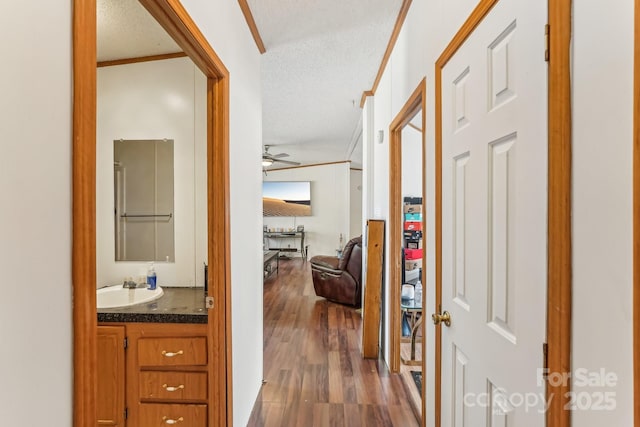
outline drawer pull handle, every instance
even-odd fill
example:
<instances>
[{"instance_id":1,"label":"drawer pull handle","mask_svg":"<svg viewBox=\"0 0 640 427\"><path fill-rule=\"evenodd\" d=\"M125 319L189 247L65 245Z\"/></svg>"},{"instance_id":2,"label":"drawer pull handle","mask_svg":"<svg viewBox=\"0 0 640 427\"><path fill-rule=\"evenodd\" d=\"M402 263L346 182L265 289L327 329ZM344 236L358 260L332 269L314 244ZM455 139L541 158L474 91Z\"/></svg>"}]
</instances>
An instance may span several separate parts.
<instances>
[{"instance_id":1,"label":"drawer pull handle","mask_svg":"<svg viewBox=\"0 0 640 427\"><path fill-rule=\"evenodd\" d=\"M185 353L181 350L177 352L168 352L165 350L163 350L161 354L166 357L173 357L184 354Z\"/></svg>"},{"instance_id":2,"label":"drawer pull handle","mask_svg":"<svg viewBox=\"0 0 640 427\"><path fill-rule=\"evenodd\" d=\"M179 423L183 421L184 421L183 417L179 417L178 419L173 419L169 418L166 416L164 416L163 419L164 423L170 425L178 424Z\"/></svg>"},{"instance_id":3,"label":"drawer pull handle","mask_svg":"<svg viewBox=\"0 0 640 427\"><path fill-rule=\"evenodd\" d=\"M184 385L174 386L168 386L167 384L163 384L162 387L167 390L165 391L172 392L177 391L181 389L184 389Z\"/></svg>"}]
</instances>

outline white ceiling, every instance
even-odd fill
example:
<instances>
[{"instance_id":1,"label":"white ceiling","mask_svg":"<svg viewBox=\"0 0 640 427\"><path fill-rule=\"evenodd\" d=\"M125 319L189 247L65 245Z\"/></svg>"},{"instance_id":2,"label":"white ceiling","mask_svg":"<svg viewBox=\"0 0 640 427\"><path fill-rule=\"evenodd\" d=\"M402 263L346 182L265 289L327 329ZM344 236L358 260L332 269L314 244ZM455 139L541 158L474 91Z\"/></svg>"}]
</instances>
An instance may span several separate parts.
<instances>
[{"instance_id":1,"label":"white ceiling","mask_svg":"<svg viewBox=\"0 0 640 427\"><path fill-rule=\"evenodd\" d=\"M272 146L271 153L288 152L291 160L305 163L352 160L352 166L361 167L362 157L360 100L363 92L371 89L401 6L402 0L247 0L266 48L262 58L263 114L263 143Z\"/></svg>"},{"instance_id":2,"label":"white ceiling","mask_svg":"<svg viewBox=\"0 0 640 427\"><path fill-rule=\"evenodd\" d=\"M307 164L312 163L351 160L354 167L361 167L362 158L360 98L363 92L371 89L403 0L247 0L266 48L262 58L263 116L263 144L272 146L270 154L285 152L291 155L287 159ZM178 52L182 51L136 0L98 0L98 60L101 61ZM271 168L279 167L277 162Z\"/></svg>"}]
</instances>

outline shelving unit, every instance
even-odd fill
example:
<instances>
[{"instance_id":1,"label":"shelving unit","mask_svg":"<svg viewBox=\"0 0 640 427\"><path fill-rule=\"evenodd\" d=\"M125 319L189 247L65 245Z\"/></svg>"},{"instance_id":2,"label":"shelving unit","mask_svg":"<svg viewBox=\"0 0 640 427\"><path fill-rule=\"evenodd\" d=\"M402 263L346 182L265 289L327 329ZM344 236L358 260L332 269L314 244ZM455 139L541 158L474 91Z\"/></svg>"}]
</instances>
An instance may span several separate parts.
<instances>
[{"instance_id":1,"label":"shelving unit","mask_svg":"<svg viewBox=\"0 0 640 427\"><path fill-rule=\"evenodd\" d=\"M403 257L404 261L403 284L410 284L415 285L420 275L422 269L423 249L423 242L422 217L423 213L421 197L404 197L403 212ZM402 300L401 307L403 315L403 322L407 324L409 328L408 333L403 333L403 341L411 343L411 350L409 359L401 358L402 364L413 366L420 365L421 361L416 359L416 345L417 333L423 319L422 307L417 305L414 299Z\"/></svg>"},{"instance_id":2,"label":"shelving unit","mask_svg":"<svg viewBox=\"0 0 640 427\"><path fill-rule=\"evenodd\" d=\"M307 256L307 248L305 245L305 233L304 229L299 231L263 231L264 246L265 250L274 251L278 251L281 256L291 254L300 253L303 260L306 260ZM300 240L299 245L296 245L296 240ZM293 244L286 242L292 242Z\"/></svg>"},{"instance_id":3,"label":"shelving unit","mask_svg":"<svg viewBox=\"0 0 640 427\"><path fill-rule=\"evenodd\" d=\"M404 197L404 204L403 208L404 212L403 231L404 263L404 283L415 283L418 277L420 269L422 268L422 256L423 246L422 239L423 235L422 226L422 217L423 213L421 197Z\"/></svg>"}]
</instances>

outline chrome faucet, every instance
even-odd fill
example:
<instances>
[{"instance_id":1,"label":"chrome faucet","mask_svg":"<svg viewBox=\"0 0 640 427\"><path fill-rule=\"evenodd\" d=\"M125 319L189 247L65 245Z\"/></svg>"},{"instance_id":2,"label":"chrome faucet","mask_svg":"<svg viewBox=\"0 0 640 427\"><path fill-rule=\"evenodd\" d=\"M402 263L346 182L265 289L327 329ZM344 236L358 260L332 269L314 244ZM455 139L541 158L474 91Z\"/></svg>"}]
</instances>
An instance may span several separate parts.
<instances>
[{"instance_id":1,"label":"chrome faucet","mask_svg":"<svg viewBox=\"0 0 640 427\"><path fill-rule=\"evenodd\" d=\"M132 278L128 278L126 279L125 279L123 284L123 288L134 289L140 286L134 281L130 279Z\"/></svg>"}]
</instances>

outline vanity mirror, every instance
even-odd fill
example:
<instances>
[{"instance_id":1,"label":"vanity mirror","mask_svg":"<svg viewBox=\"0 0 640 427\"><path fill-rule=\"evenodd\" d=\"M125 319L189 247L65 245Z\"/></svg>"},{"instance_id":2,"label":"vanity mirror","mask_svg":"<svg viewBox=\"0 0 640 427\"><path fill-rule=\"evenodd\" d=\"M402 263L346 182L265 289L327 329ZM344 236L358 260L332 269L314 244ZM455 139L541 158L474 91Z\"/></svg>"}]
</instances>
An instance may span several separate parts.
<instances>
[{"instance_id":1,"label":"vanity mirror","mask_svg":"<svg viewBox=\"0 0 640 427\"><path fill-rule=\"evenodd\" d=\"M115 261L159 261L174 262L174 141L167 139L162 140L117 140L113 141L114 163L114 201Z\"/></svg>"}]
</instances>

